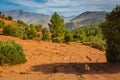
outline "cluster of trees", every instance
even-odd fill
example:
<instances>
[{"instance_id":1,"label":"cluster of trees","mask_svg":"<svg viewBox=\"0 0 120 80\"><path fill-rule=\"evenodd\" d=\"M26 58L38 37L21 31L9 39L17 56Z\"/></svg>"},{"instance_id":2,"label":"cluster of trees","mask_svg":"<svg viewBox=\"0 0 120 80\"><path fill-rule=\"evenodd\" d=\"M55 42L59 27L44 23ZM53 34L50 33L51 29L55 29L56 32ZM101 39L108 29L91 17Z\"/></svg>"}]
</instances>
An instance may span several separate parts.
<instances>
[{"instance_id":1,"label":"cluster of trees","mask_svg":"<svg viewBox=\"0 0 120 80\"><path fill-rule=\"evenodd\" d=\"M42 28L42 25L39 24L37 25L32 24L28 25L22 21L20 19L19 21L18 19L17 24L14 24L2 25L3 27L2 26L3 30L2 31L3 35L10 36L18 37L22 39L35 39L44 40L48 40L49 42L50 38L50 33L48 29L46 28Z\"/></svg>"},{"instance_id":2,"label":"cluster of trees","mask_svg":"<svg viewBox=\"0 0 120 80\"><path fill-rule=\"evenodd\" d=\"M77 29L72 32L74 33L73 36L75 41L78 40L76 41L81 41L83 44L92 46L93 47L97 48L104 51L106 47L105 38L103 36L101 28L100 29L99 24L95 24L91 25L87 25L81 28Z\"/></svg>"},{"instance_id":3,"label":"cluster of trees","mask_svg":"<svg viewBox=\"0 0 120 80\"><path fill-rule=\"evenodd\" d=\"M24 25L23 27L23 24L16 25L14 24L7 24L9 25L5 25L3 28L3 35L12 36L18 37L24 39L32 39L37 36L37 33L34 26L32 25L26 26Z\"/></svg>"},{"instance_id":4,"label":"cluster of trees","mask_svg":"<svg viewBox=\"0 0 120 80\"><path fill-rule=\"evenodd\" d=\"M11 16L6 17L1 11L0 13L0 18L9 20L13 20L13 17Z\"/></svg>"}]
</instances>

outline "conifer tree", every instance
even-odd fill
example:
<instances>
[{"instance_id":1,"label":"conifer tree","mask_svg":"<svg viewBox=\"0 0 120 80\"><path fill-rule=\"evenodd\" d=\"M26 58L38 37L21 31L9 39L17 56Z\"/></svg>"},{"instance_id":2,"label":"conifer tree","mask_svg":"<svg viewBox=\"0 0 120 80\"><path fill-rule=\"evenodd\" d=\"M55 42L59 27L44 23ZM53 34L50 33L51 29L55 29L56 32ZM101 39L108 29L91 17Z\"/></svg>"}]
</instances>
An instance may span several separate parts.
<instances>
[{"instance_id":1,"label":"conifer tree","mask_svg":"<svg viewBox=\"0 0 120 80\"><path fill-rule=\"evenodd\" d=\"M120 61L120 5L117 5L115 9L111 10L113 11L109 13L106 15L106 21L101 24L101 26L104 36L105 36L107 45L106 54L107 61L112 62Z\"/></svg>"},{"instance_id":2,"label":"conifer tree","mask_svg":"<svg viewBox=\"0 0 120 80\"><path fill-rule=\"evenodd\" d=\"M64 20L55 12L52 16L50 22L52 22L48 24L50 28L50 31L52 35L52 41L55 42L63 42L64 40Z\"/></svg>"}]
</instances>

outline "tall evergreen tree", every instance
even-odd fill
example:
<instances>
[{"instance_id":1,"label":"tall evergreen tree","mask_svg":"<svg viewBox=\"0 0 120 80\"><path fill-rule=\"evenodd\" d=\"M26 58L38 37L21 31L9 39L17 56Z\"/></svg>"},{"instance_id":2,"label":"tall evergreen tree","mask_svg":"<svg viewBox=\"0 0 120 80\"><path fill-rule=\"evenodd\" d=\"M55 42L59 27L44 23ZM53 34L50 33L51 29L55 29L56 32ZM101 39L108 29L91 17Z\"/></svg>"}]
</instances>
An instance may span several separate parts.
<instances>
[{"instance_id":1,"label":"tall evergreen tree","mask_svg":"<svg viewBox=\"0 0 120 80\"><path fill-rule=\"evenodd\" d=\"M106 54L107 61L112 62L120 61L120 5L117 5L119 6L115 6L117 7L111 11L113 12L108 13L106 16L106 21L101 24L101 26L104 36L105 36L107 45Z\"/></svg>"},{"instance_id":2,"label":"tall evergreen tree","mask_svg":"<svg viewBox=\"0 0 120 80\"><path fill-rule=\"evenodd\" d=\"M50 28L50 31L52 35L52 41L55 42L63 42L64 40L64 20L55 12L52 16L50 22L52 22L48 24Z\"/></svg>"}]
</instances>

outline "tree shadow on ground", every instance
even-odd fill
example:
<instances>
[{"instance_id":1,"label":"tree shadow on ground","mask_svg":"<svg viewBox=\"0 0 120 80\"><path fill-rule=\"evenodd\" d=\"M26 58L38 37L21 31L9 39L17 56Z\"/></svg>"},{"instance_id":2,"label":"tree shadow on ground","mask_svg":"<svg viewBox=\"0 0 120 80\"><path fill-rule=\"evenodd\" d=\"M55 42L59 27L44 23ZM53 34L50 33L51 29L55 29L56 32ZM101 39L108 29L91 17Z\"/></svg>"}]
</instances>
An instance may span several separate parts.
<instances>
[{"instance_id":1,"label":"tree shadow on ground","mask_svg":"<svg viewBox=\"0 0 120 80\"><path fill-rule=\"evenodd\" d=\"M56 63L50 64L36 65L31 67L31 70L37 72L41 72L45 74L50 74L50 73L54 74L58 73L73 74L78 74L76 75L83 74L101 74L105 73L109 74L120 73L120 62L116 63ZM85 71L85 64L89 65L90 69L90 71L88 72Z\"/></svg>"}]
</instances>

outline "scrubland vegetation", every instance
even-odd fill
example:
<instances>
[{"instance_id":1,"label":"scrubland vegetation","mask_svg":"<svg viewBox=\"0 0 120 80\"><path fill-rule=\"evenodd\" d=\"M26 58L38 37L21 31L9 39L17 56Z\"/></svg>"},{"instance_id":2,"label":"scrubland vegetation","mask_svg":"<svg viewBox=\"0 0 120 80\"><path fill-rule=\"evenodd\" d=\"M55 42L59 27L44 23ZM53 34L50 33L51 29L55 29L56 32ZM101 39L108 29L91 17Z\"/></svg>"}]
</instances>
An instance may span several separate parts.
<instances>
[{"instance_id":1,"label":"scrubland vegetation","mask_svg":"<svg viewBox=\"0 0 120 80\"><path fill-rule=\"evenodd\" d=\"M106 15L106 20L102 23L98 23L90 25L87 25L75 30L71 31L65 28L64 20L55 12L52 16L50 20L49 26L49 30L48 28L42 28L44 27L40 24L31 24L29 25L20 20L17 21L16 24L5 24L4 21L0 20L0 28L2 28L2 34L7 36L11 36L18 37L22 39L36 39L40 40L49 41L60 43L68 43L72 41L77 41L81 42L86 45L89 45L95 48L99 49L103 51L106 51L106 57L109 62L118 61L120 61L120 28L120 6L117 6L114 10ZM0 65L7 64L18 64L22 63L26 61L23 51L22 47L20 45L13 41L10 40L5 42L1 41L0 44ZM5 15L1 13L0 14L0 18L9 20L13 20L11 16L5 17Z\"/></svg>"},{"instance_id":2,"label":"scrubland vegetation","mask_svg":"<svg viewBox=\"0 0 120 80\"><path fill-rule=\"evenodd\" d=\"M8 64L11 65L20 64L26 62L26 60L22 47L14 41L13 40L9 40L7 41L0 41L0 65Z\"/></svg>"}]
</instances>

